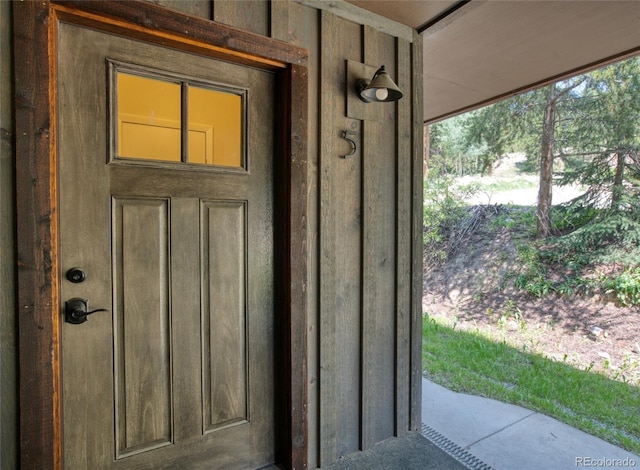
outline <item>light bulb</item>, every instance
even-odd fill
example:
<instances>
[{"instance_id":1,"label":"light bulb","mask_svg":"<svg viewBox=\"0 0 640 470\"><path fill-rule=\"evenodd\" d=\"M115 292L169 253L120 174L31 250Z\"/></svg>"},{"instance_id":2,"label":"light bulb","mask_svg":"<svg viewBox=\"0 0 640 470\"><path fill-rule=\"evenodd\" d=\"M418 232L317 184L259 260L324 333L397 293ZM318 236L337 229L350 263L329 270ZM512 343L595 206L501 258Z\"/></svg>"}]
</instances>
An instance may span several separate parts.
<instances>
[{"instance_id":1,"label":"light bulb","mask_svg":"<svg viewBox=\"0 0 640 470\"><path fill-rule=\"evenodd\" d=\"M387 99L389 95L389 92L387 88L377 88L375 91L375 96L378 101L383 101Z\"/></svg>"}]
</instances>

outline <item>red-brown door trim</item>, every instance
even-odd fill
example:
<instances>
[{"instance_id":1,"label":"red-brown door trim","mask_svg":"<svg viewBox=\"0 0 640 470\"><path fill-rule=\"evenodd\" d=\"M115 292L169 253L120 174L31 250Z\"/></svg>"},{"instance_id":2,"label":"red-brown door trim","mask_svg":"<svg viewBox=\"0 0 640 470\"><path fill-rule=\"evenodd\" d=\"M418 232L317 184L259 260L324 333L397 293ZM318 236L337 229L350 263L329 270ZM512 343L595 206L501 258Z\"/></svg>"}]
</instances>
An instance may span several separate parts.
<instances>
[{"instance_id":1,"label":"red-brown door trim","mask_svg":"<svg viewBox=\"0 0 640 470\"><path fill-rule=\"evenodd\" d=\"M191 17L143 1L55 2L45 1L13 2L15 71L17 262L20 452L21 469L62 469L62 451L60 335L61 310L58 295L59 269L57 247L56 72L56 34L58 21L71 22L150 42L274 71L278 76L281 129L275 162L282 179L276 180L279 235L276 250L279 269L277 330L281 331L279 361L282 372L277 384L284 397L277 450L279 463L291 469L305 468L307 460L306 284L307 280L306 246L307 196L307 51L298 47L199 18Z\"/></svg>"}]
</instances>

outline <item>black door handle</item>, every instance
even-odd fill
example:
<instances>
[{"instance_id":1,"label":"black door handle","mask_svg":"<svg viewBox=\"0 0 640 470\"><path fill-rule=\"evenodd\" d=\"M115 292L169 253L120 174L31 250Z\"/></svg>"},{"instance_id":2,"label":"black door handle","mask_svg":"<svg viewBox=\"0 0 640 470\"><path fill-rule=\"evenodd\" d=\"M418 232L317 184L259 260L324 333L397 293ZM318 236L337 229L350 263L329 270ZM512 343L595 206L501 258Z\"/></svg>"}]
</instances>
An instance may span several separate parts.
<instances>
[{"instance_id":1,"label":"black door handle","mask_svg":"<svg viewBox=\"0 0 640 470\"><path fill-rule=\"evenodd\" d=\"M106 309L97 309L90 311L88 309L88 301L80 298L73 298L65 302L65 321L72 324L80 324L87 321L87 316L96 312L109 311Z\"/></svg>"}]
</instances>

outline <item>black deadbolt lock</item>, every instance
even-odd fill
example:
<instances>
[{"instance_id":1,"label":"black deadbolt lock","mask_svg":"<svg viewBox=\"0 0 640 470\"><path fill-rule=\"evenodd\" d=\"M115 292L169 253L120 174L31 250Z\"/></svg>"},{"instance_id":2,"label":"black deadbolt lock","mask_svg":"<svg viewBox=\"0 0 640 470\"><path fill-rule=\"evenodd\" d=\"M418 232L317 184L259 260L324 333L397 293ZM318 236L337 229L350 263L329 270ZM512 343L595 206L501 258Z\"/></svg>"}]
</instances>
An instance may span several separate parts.
<instances>
[{"instance_id":1,"label":"black deadbolt lock","mask_svg":"<svg viewBox=\"0 0 640 470\"><path fill-rule=\"evenodd\" d=\"M80 298L74 298L65 302L65 321L72 324L80 324L87 321L87 316L96 312L107 311L106 309L97 309L92 311L88 311L88 301Z\"/></svg>"},{"instance_id":2,"label":"black deadbolt lock","mask_svg":"<svg viewBox=\"0 0 640 470\"><path fill-rule=\"evenodd\" d=\"M70 282L75 283L82 283L86 278L86 273L80 268L75 267L70 269L66 272L66 277Z\"/></svg>"}]
</instances>

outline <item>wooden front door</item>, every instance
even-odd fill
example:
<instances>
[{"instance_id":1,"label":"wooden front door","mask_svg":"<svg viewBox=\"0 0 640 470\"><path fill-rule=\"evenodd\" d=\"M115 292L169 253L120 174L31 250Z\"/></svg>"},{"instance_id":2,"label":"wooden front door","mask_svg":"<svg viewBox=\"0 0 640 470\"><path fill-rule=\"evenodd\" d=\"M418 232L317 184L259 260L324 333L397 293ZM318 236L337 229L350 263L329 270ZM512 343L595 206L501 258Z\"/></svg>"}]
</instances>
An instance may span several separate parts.
<instances>
[{"instance_id":1,"label":"wooden front door","mask_svg":"<svg viewBox=\"0 0 640 470\"><path fill-rule=\"evenodd\" d=\"M57 90L58 106L60 303L67 306L62 331L62 382L63 460L66 469L142 468L258 468L274 463L274 271L273 194L274 76L270 73L60 22L58 30ZM145 83L163 85L151 94L150 100L177 99L177 119L164 118L154 107L148 115L125 119L128 96L122 89L125 79L132 77L144 85L136 94L145 94ZM234 111L218 105L202 106L207 102L191 90L229 95ZM194 146L228 142L228 135L240 130L230 143L210 151L219 156L206 160ZM211 125L190 122L192 110L199 107L216 116Z\"/></svg>"}]
</instances>

